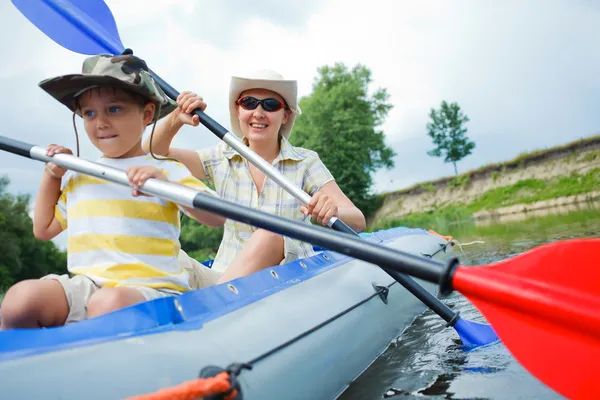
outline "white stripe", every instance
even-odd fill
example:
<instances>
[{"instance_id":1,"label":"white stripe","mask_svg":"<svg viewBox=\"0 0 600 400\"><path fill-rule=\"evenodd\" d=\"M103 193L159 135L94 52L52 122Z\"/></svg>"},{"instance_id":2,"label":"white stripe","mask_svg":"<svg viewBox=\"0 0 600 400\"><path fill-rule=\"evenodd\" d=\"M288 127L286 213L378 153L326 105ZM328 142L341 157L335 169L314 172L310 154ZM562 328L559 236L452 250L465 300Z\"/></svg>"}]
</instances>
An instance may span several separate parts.
<instances>
[{"instance_id":1,"label":"white stripe","mask_svg":"<svg viewBox=\"0 0 600 400\"><path fill-rule=\"evenodd\" d=\"M173 225L165 222L154 221L120 217L85 217L74 220L69 220L69 236L75 236L85 234L107 234L126 235L141 236L153 238L177 240L179 233L179 229Z\"/></svg>"},{"instance_id":2,"label":"white stripe","mask_svg":"<svg viewBox=\"0 0 600 400\"><path fill-rule=\"evenodd\" d=\"M160 204L164 205L166 202L158 197L152 196L143 196L133 197L132 192L133 188L110 183L109 185L87 185L81 186L71 193L69 193L69 200L68 198L69 207L80 201L91 200L133 200L141 202Z\"/></svg>"},{"instance_id":3,"label":"white stripe","mask_svg":"<svg viewBox=\"0 0 600 400\"><path fill-rule=\"evenodd\" d=\"M126 159L101 159L100 163L124 170L130 166L153 166L166 172L168 179L172 181L177 181L183 178L183 177L191 175L190 171L181 164L166 160L156 160L149 155L145 157L138 157Z\"/></svg>"},{"instance_id":4,"label":"white stripe","mask_svg":"<svg viewBox=\"0 0 600 400\"><path fill-rule=\"evenodd\" d=\"M176 256L166 256L143 254L129 254L111 251L106 249L68 255L68 265L69 271L74 272L83 268L100 268L114 265L144 263L168 274L175 274L164 277L127 279L118 282L125 284L141 284L139 285L169 283L189 289L187 273L182 271ZM170 240L174 241L175 251L179 245L179 227L169 223L136 218L112 217L99 217L90 216L69 220L68 233L70 237L85 234L137 236ZM139 207L146 207L146 203L167 206L170 202L154 196L143 196L133 197L132 192L133 188L110 182L102 185L90 185L77 186L74 192L68 193L67 209L77 206L79 202L84 201L132 200L142 203ZM164 170L170 180L176 182L192 174L186 168L179 166L175 163L166 161L158 161L149 156L126 159L99 159L99 163L123 170L130 166L146 166L151 165ZM93 275L89 277L99 284L105 283L108 279Z\"/></svg>"}]
</instances>

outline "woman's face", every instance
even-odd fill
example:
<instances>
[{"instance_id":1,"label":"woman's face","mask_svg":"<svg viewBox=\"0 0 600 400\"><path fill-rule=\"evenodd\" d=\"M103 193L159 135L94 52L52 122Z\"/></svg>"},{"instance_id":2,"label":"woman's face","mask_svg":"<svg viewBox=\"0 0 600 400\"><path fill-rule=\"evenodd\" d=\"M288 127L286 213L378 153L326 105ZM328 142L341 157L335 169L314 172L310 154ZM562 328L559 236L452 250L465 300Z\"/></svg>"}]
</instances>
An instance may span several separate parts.
<instances>
[{"instance_id":1,"label":"woman's face","mask_svg":"<svg viewBox=\"0 0 600 400\"><path fill-rule=\"evenodd\" d=\"M250 142L267 141L277 141L280 127L287 122L289 116L291 111L285 109L285 107L281 107L276 111L266 111L261 103L254 109L247 109L238 103L237 109L237 113L242 133ZM251 89L240 93L239 100L249 96L259 100L271 99L275 99L283 105L285 103L283 98L278 94L272 91L264 89Z\"/></svg>"}]
</instances>

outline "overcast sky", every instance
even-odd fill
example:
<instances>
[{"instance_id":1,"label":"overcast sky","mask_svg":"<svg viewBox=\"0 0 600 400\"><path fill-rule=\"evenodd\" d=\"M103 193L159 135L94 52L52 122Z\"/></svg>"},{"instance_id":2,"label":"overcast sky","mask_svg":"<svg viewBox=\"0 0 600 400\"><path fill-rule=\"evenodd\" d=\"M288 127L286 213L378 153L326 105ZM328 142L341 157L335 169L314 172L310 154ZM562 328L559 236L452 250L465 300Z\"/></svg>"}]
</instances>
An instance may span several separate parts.
<instances>
[{"instance_id":1,"label":"overcast sky","mask_svg":"<svg viewBox=\"0 0 600 400\"><path fill-rule=\"evenodd\" d=\"M300 96L310 94L317 67L341 61L351 67L360 62L372 70L373 88L387 87L393 107L383 127L389 144L397 154L394 170L377 172L374 189L378 193L453 174L452 165L426 155L432 144L425 131L429 109L444 100L458 103L469 117L468 134L476 143L474 154L457 164L460 171L511 158L521 153L596 134L600 129L600 2L591 1L394 1L316 0L289 2L279 1L199 1L162 0L153 4L139 0L108 0L124 44L148 62L149 66L178 90L193 90L203 95L208 104L207 113L229 129L227 94L231 75L262 68L276 69L286 78L299 80ZM40 80L59 74L79 72L84 57L60 47L27 21L8 0L0 3L0 53L3 57L0 66L0 134L44 146L53 142L75 148L70 112L36 86ZM0 174L11 178L10 191L35 195L44 164L2 152L0 156ZM216 145L217 139L207 129L186 127L180 132L173 145L196 149ZM100 154L89 144L80 122L82 156L93 159Z\"/></svg>"}]
</instances>

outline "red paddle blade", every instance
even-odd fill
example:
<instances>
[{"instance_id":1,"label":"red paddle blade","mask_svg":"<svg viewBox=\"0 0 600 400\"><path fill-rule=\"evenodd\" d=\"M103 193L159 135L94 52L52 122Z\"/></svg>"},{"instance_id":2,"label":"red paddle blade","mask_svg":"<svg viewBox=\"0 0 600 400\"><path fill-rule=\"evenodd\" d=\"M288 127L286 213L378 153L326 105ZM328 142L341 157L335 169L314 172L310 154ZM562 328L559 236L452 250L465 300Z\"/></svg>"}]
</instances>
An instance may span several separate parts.
<instances>
[{"instance_id":1,"label":"red paddle blade","mask_svg":"<svg viewBox=\"0 0 600 400\"><path fill-rule=\"evenodd\" d=\"M452 286L466 296L485 316L514 357L531 373L547 385L568 398L589 398L597 393L600 353L600 239L584 239L557 242L545 245L507 260L484 267L458 267L454 275Z\"/></svg>"}]
</instances>

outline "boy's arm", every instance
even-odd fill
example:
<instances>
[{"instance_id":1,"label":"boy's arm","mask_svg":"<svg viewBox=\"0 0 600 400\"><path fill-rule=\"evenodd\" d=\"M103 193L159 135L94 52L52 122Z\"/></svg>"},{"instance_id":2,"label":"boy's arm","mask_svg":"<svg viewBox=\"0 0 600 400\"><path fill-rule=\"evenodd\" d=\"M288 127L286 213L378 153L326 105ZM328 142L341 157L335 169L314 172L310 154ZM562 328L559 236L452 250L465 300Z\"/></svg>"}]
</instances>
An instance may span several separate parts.
<instances>
[{"instance_id":1,"label":"boy's arm","mask_svg":"<svg viewBox=\"0 0 600 400\"><path fill-rule=\"evenodd\" d=\"M34 236L40 240L49 240L55 237L64 230L61 222L55 217L55 208L61 194L61 177L55 177L47 170L45 170L40 185L37 196L34 210L33 227Z\"/></svg>"},{"instance_id":2,"label":"boy's arm","mask_svg":"<svg viewBox=\"0 0 600 400\"><path fill-rule=\"evenodd\" d=\"M216 194L200 181L191 175L190 173L183 165L179 164L179 166L171 167L168 175L173 178L168 180L163 171L154 166L132 167L128 167L126 171L128 177L134 189L132 194L135 196L144 195L138 189L142 186L147 179L154 178L184 186L218 197ZM183 206L178 204L178 207L192 218L203 224L214 227L223 226L226 220L225 218L205 211Z\"/></svg>"},{"instance_id":3,"label":"boy's arm","mask_svg":"<svg viewBox=\"0 0 600 400\"><path fill-rule=\"evenodd\" d=\"M44 172L36 200L34 211L33 226L34 236L40 240L49 240L55 237L65 229L66 225L65 216L60 213L56 213L57 204L61 195L61 187L62 177L66 174L67 170L52 163L46 163ZM46 155L53 157L56 153L73 154L71 150L60 145L52 144L47 147ZM62 217L61 221L57 217L57 215Z\"/></svg>"}]
</instances>

